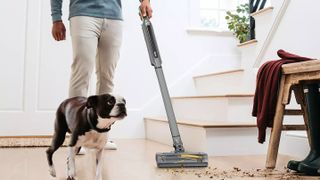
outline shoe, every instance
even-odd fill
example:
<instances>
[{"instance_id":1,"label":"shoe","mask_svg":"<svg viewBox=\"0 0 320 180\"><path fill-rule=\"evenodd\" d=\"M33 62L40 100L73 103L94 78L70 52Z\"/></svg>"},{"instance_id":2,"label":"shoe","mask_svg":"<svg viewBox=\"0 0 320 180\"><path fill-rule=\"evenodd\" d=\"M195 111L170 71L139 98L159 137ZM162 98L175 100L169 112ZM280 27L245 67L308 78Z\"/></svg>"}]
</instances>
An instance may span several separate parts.
<instances>
[{"instance_id":1,"label":"shoe","mask_svg":"<svg viewBox=\"0 0 320 180\"><path fill-rule=\"evenodd\" d=\"M106 150L117 150L117 145L112 141L107 141L107 142L104 148ZM77 153L75 154L80 155L85 155L86 153L86 152L85 148L81 147L79 148L81 149L77 150Z\"/></svg>"},{"instance_id":2,"label":"shoe","mask_svg":"<svg viewBox=\"0 0 320 180\"><path fill-rule=\"evenodd\" d=\"M311 162L318 158L319 156L319 154L312 150L311 149L307 157L301 161L291 160L288 162L287 167L287 168L291 170L298 171L298 167L300 163L306 163Z\"/></svg>"},{"instance_id":3,"label":"shoe","mask_svg":"<svg viewBox=\"0 0 320 180\"><path fill-rule=\"evenodd\" d=\"M315 176L319 176L320 174L320 173L318 173L319 168L320 170L320 157L311 162L301 163L298 165L298 171L301 172L305 173L307 175Z\"/></svg>"},{"instance_id":4,"label":"shoe","mask_svg":"<svg viewBox=\"0 0 320 180\"><path fill-rule=\"evenodd\" d=\"M308 174L309 175L316 175L318 174L318 170L320 167L320 131L319 133L320 125L320 112L318 109L320 106L320 100L319 85L314 83L315 84L305 84L303 88L304 88L304 93L306 106L307 106L308 131L308 136L310 147L310 151L308 155L305 159L301 161L297 161L293 160L289 161L287 167L292 170Z\"/></svg>"},{"instance_id":5,"label":"shoe","mask_svg":"<svg viewBox=\"0 0 320 180\"><path fill-rule=\"evenodd\" d=\"M107 141L106 145L105 145L104 149L109 150L117 150L117 145L112 141Z\"/></svg>"},{"instance_id":6,"label":"shoe","mask_svg":"<svg viewBox=\"0 0 320 180\"><path fill-rule=\"evenodd\" d=\"M81 147L80 146L80 150L78 150L77 155L85 155L86 153L86 152L85 148Z\"/></svg>"}]
</instances>

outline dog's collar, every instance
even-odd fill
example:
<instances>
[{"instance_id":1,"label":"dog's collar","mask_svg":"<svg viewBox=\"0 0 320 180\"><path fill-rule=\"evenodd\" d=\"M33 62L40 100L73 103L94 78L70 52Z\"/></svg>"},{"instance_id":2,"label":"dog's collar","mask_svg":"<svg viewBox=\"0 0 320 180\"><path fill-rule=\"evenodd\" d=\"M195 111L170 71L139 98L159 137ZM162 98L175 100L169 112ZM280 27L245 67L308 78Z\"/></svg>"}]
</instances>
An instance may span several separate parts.
<instances>
[{"instance_id":1,"label":"dog's collar","mask_svg":"<svg viewBox=\"0 0 320 180\"><path fill-rule=\"evenodd\" d=\"M90 113L92 110L88 108L87 109L86 113L87 115L87 120L91 128L92 129L100 133L102 133L110 131L111 127L111 125L107 128L102 129L100 128L96 128L98 127L94 126L90 117Z\"/></svg>"}]
</instances>

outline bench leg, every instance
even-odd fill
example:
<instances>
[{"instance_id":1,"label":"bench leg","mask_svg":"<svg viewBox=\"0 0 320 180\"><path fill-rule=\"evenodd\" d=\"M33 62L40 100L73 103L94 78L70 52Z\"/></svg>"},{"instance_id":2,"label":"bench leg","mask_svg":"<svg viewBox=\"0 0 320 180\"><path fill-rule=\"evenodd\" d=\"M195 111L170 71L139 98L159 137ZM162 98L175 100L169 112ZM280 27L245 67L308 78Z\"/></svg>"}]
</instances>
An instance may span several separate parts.
<instances>
[{"instance_id":1,"label":"bench leg","mask_svg":"<svg viewBox=\"0 0 320 180\"><path fill-rule=\"evenodd\" d=\"M266 168L270 169L274 169L275 168L278 152L281 135L283 121L283 117L285 108L285 106L282 101L285 94L289 94L284 92L285 78L286 77L282 76L280 85L278 98L276 107L276 111L273 124L273 128L272 129L268 147L268 149L266 161Z\"/></svg>"},{"instance_id":2,"label":"bench leg","mask_svg":"<svg viewBox=\"0 0 320 180\"><path fill-rule=\"evenodd\" d=\"M266 163L265 167L269 169L273 169L275 168L278 152L281 135L282 129L283 116L284 112L283 112L285 107L284 105L280 105L282 106L276 109L279 109L276 114L274 120L273 128L272 129L270 138L269 143L267 155Z\"/></svg>"}]
</instances>

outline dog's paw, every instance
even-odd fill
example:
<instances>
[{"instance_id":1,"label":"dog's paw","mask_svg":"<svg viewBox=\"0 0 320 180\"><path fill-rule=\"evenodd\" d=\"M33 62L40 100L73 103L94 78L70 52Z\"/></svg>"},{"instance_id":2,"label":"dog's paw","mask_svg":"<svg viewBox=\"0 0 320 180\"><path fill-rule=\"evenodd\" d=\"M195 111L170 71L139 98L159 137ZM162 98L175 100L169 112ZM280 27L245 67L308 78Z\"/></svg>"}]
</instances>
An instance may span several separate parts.
<instances>
[{"instance_id":1,"label":"dog's paw","mask_svg":"<svg viewBox=\"0 0 320 180\"><path fill-rule=\"evenodd\" d=\"M49 169L49 172L52 177L56 177L56 172L54 167L52 165Z\"/></svg>"},{"instance_id":2,"label":"dog's paw","mask_svg":"<svg viewBox=\"0 0 320 180\"><path fill-rule=\"evenodd\" d=\"M76 179L72 176L68 176L67 179L68 180L74 180Z\"/></svg>"}]
</instances>

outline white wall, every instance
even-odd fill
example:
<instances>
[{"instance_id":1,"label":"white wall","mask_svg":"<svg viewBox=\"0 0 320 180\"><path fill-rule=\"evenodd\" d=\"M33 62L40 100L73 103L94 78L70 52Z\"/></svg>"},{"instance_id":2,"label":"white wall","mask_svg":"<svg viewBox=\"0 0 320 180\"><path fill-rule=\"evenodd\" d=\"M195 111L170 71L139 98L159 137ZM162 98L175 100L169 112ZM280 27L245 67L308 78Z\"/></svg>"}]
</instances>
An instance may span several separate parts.
<instances>
[{"instance_id":1,"label":"white wall","mask_svg":"<svg viewBox=\"0 0 320 180\"><path fill-rule=\"evenodd\" d=\"M319 49L320 43L320 23L316 23L320 21L320 11L317 9L320 5L320 1L316 0L311 0L307 3L302 0L291 0L288 7L286 12L283 17L271 41L263 58L263 62L261 64L268 60L279 59L276 53L278 49L283 49L289 52L297 54L304 56L316 58L320 59L320 53Z\"/></svg>"},{"instance_id":2,"label":"white wall","mask_svg":"<svg viewBox=\"0 0 320 180\"><path fill-rule=\"evenodd\" d=\"M55 110L60 102L67 97L68 84L72 53L69 32L66 42L55 42L51 36L50 1L32 0L22 0L17 6L16 2L7 1L0 8L0 20L7 28L0 28L0 33L4 35L0 43L1 50L0 75L1 92L0 97L0 135L32 135L51 134L52 130ZM164 69L169 86L173 87L179 81L191 76L192 72L196 69L202 69L201 62L208 61L208 56L217 63L211 63L213 68L221 66L225 67L237 65L237 60L227 61L213 57L233 56L238 54L235 46L236 40L230 36L218 36L207 34L189 34L185 31L188 26L188 2L184 0L164 0L160 1L152 1L154 12L153 22L163 61ZM123 0L124 24L124 35L121 56L115 78L115 92L124 96L128 101L129 116L123 121L116 124L111 133L111 137L122 138L140 138L144 137L143 117L146 109L152 104L154 109L161 109L162 105L151 103L159 97L158 86L153 68L150 64L142 34L138 12L138 1ZM180 92L184 89L192 88L191 79L187 82L173 88ZM67 13L69 1L64 1L64 18L68 30ZM7 16L15 11L15 16ZM90 91L94 93L94 88Z\"/></svg>"}]
</instances>

